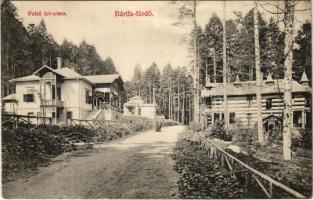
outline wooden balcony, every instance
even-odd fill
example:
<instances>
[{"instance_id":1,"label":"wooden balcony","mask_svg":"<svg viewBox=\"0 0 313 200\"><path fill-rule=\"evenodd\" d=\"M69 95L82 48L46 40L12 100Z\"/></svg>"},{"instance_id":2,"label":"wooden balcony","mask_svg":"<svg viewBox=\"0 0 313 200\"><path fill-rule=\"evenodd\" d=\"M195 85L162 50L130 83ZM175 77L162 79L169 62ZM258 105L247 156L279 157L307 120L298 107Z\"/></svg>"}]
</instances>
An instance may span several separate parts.
<instances>
[{"instance_id":1,"label":"wooden balcony","mask_svg":"<svg viewBox=\"0 0 313 200\"><path fill-rule=\"evenodd\" d=\"M58 100L43 100L42 105L41 103L41 107L60 107L60 108L64 107L64 101Z\"/></svg>"}]
</instances>

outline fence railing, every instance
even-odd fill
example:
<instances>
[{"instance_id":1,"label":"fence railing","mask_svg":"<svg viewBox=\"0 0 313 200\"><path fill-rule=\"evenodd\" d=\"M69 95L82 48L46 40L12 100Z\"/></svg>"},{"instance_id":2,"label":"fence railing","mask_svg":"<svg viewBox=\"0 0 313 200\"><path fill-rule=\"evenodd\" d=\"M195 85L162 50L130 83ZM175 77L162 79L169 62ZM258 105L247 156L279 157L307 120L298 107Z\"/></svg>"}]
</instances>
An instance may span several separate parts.
<instances>
[{"instance_id":1,"label":"fence railing","mask_svg":"<svg viewBox=\"0 0 313 200\"><path fill-rule=\"evenodd\" d=\"M14 128L18 128L18 127L20 123L33 124L38 124L36 125L43 124L52 125L53 123L53 118L49 117L42 117L29 115L25 115L7 114L2 114L2 121L1 125L4 125L8 123L12 123Z\"/></svg>"},{"instance_id":2,"label":"fence railing","mask_svg":"<svg viewBox=\"0 0 313 200\"><path fill-rule=\"evenodd\" d=\"M293 197L300 198L306 198L305 196L283 184L266 175L251 167L232 155L228 153L220 147L215 144L209 139L205 138L203 134L199 133L200 134L194 134L194 140L199 141L203 147L208 150L208 156L212 159L218 160L223 167L226 167L236 178L235 172L244 172L250 175L246 177L250 177L254 179L256 184L258 185L260 190L265 194L267 198L272 198L275 191L273 187L276 187L287 193ZM240 168L244 168L244 170L237 170L234 168Z\"/></svg>"},{"instance_id":3,"label":"fence railing","mask_svg":"<svg viewBox=\"0 0 313 200\"><path fill-rule=\"evenodd\" d=\"M59 120L55 121L55 118L49 117L44 117L28 115L6 114L2 114L2 125L7 125L5 124L11 123L13 126L13 128L18 128L19 124L22 123L26 124L39 125L43 124L47 125L80 126L84 126L89 127L95 129L103 125L109 125L113 126L123 124L130 124L139 119L131 119L109 120L101 120L93 119L95 120L89 119L91 120L79 119L69 119L62 121ZM141 122L147 123L151 123L151 120L147 119L140 119Z\"/></svg>"},{"instance_id":4,"label":"fence railing","mask_svg":"<svg viewBox=\"0 0 313 200\"><path fill-rule=\"evenodd\" d=\"M109 120L90 120L74 119L69 119L70 124L69 122L67 125L86 126L91 128L95 128L94 129L99 127L99 126L108 124L113 125L119 123L119 121Z\"/></svg>"}]
</instances>

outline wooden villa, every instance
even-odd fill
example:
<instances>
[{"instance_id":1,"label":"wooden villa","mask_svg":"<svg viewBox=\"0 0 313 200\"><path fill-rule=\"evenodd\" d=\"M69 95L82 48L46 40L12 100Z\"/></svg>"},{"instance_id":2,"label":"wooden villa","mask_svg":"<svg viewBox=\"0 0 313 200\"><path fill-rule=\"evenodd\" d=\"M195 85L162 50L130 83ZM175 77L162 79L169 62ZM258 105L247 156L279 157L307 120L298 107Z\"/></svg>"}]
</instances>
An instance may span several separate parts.
<instances>
[{"instance_id":1,"label":"wooden villa","mask_svg":"<svg viewBox=\"0 0 313 200\"><path fill-rule=\"evenodd\" d=\"M234 124L240 124L247 127L256 127L257 119L256 88L256 81L250 81L240 82L238 74L234 83L227 83L227 108L229 116L229 120L227 123L230 127ZM273 80L270 74L265 78L267 79L262 81L261 87L262 101L262 115L265 132L276 127L281 128L282 123L283 109L284 82L283 79ZM292 122L293 128L305 128L307 124L310 124L311 118L311 88L309 85L309 81L304 71L300 81L298 82L294 80L292 82ZM200 106L202 111L202 115L204 115L207 121L207 125L210 126L215 120L224 120L223 99L223 94L224 88L223 83L211 83L209 79L208 80L205 87L201 92L202 102Z\"/></svg>"}]
</instances>

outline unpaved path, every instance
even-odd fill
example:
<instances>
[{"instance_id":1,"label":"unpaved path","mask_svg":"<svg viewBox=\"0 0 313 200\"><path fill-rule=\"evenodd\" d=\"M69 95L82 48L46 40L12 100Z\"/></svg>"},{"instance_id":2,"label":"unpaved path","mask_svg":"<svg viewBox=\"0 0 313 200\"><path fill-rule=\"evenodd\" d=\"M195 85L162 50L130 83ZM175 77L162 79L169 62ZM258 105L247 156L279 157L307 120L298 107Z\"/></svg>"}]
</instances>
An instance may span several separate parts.
<instances>
[{"instance_id":1,"label":"unpaved path","mask_svg":"<svg viewBox=\"0 0 313 200\"><path fill-rule=\"evenodd\" d=\"M68 155L64 154L56 158L50 166L40 169L38 173L28 178L22 178L16 181L3 185L3 197L6 198L77 198L178 198L176 181L177 179L176 174L172 167L173 163L170 154L175 144L178 134L183 130L184 126L164 127L160 133L149 131L145 132L108 144L97 145L93 150L69 153Z\"/></svg>"}]
</instances>

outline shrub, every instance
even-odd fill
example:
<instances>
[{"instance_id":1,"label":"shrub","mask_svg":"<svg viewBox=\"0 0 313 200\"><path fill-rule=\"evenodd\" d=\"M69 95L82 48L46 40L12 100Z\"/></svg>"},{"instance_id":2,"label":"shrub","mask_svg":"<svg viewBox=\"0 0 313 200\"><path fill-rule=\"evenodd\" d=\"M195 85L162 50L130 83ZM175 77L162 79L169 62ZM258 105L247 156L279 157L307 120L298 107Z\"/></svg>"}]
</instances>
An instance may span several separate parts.
<instances>
[{"instance_id":1,"label":"shrub","mask_svg":"<svg viewBox=\"0 0 313 200\"><path fill-rule=\"evenodd\" d=\"M312 130L310 129L301 129L300 132L300 137L294 138L292 141L292 146L297 147L299 147L307 149L312 149Z\"/></svg>"},{"instance_id":2,"label":"shrub","mask_svg":"<svg viewBox=\"0 0 313 200\"><path fill-rule=\"evenodd\" d=\"M257 130L256 129L248 128L242 128L238 129L233 129L233 141L239 143L248 143L252 144L257 142L258 138L257 134Z\"/></svg>"},{"instance_id":3,"label":"shrub","mask_svg":"<svg viewBox=\"0 0 313 200\"><path fill-rule=\"evenodd\" d=\"M208 156L208 152L202 148L199 142L195 141L189 141L186 137L182 137L177 143L173 153L173 158L175 162L174 169L179 173L178 185L180 198L186 198L190 199L199 198L238 198L242 197L242 194L240 186L235 177L231 176L231 174L228 170L224 169L219 165L218 161L211 160Z\"/></svg>"},{"instance_id":4,"label":"shrub","mask_svg":"<svg viewBox=\"0 0 313 200\"><path fill-rule=\"evenodd\" d=\"M200 132L201 130L201 124L193 121L191 121L189 126L192 131L196 132Z\"/></svg>"},{"instance_id":5,"label":"shrub","mask_svg":"<svg viewBox=\"0 0 313 200\"><path fill-rule=\"evenodd\" d=\"M179 125L179 123L171 119L164 119L166 120L162 120L162 125L163 127L172 126Z\"/></svg>"},{"instance_id":6,"label":"shrub","mask_svg":"<svg viewBox=\"0 0 313 200\"><path fill-rule=\"evenodd\" d=\"M212 137L221 139L227 141L231 141L232 139L232 132L225 129L224 122L225 121L216 121L213 126L212 129L211 134L210 136Z\"/></svg>"}]
</instances>

